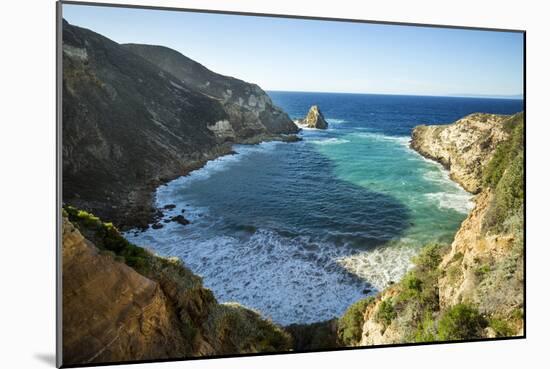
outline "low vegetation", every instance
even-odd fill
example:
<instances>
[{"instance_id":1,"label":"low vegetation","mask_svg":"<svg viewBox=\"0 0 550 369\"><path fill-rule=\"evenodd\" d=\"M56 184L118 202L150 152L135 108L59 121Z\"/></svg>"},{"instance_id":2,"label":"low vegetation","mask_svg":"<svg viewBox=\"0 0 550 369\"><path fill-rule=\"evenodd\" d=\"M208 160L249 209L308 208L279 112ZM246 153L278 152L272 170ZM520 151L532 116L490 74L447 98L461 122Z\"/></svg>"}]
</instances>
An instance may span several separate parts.
<instances>
[{"instance_id":1,"label":"low vegetation","mask_svg":"<svg viewBox=\"0 0 550 369\"><path fill-rule=\"evenodd\" d=\"M236 303L228 303L226 304L219 304L212 308L206 322L207 331L212 333L211 340L216 340L218 345L221 349L221 354L231 354L237 352L276 352L285 351L292 347L292 338L288 333L278 326L269 321L262 318L259 314Z\"/></svg>"},{"instance_id":2,"label":"low vegetation","mask_svg":"<svg viewBox=\"0 0 550 369\"><path fill-rule=\"evenodd\" d=\"M461 340L478 338L482 337L484 328L488 326L487 321L479 312L475 307L467 304L458 304L443 312L438 322L437 331L437 339L444 341Z\"/></svg>"},{"instance_id":3,"label":"low vegetation","mask_svg":"<svg viewBox=\"0 0 550 369\"><path fill-rule=\"evenodd\" d=\"M338 322L338 337L340 342L345 346L352 346L357 344L361 338L362 328L364 321L364 313L368 306L370 304L374 301L374 297L367 297L356 302L350 306Z\"/></svg>"},{"instance_id":4,"label":"low vegetation","mask_svg":"<svg viewBox=\"0 0 550 369\"><path fill-rule=\"evenodd\" d=\"M356 341L349 341L345 344L342 343L338 335L339 323L339 319L332 319L330 320L307 324L294 324L285 327L285 330L290 333L293 339L293 350L298 351L325 350L337 348L343 345L348 346L352 346ZM354 327L360 339L360 329L356 328L361 325L361 322L357 321L357 325ZM362 314L359 314L362 318Z\"/></svg>"},{"instance_id":5,"label":"low vegetation","mask_svg":"<svg viewBox=\"0 0 550 369\"><path fill-rule=\"evenodd\" d=\"M506 220L514 216L519 220L522 216L516 216L523 214L524 198L524 120L523 113L514 116L505 122L505 129L509 134L508 139L500 144L497 148L491 160L485 168L483 173L484 185L492 189L495 195L490 210L490 215L486 221L485 228L489 231L500 231L510 227L510 224L506 224Z\"/></svg>"},{"instance_id":6,"label":"low vegetation","mask_svg":"<svg viewBox=\"0 0 550 369\"><path fill-rule=\"evenodd\" d=\"M152 255L144 249L133 244L124 238L113 224L108 222L103 222L96 216L91 213L76 208L71 206L65 206L64 210L70 220L77 228L101 250L109 251L113 253L117 256L117 260L122 261L144 275L149 272Z\"/></svg>"}]
</instances>

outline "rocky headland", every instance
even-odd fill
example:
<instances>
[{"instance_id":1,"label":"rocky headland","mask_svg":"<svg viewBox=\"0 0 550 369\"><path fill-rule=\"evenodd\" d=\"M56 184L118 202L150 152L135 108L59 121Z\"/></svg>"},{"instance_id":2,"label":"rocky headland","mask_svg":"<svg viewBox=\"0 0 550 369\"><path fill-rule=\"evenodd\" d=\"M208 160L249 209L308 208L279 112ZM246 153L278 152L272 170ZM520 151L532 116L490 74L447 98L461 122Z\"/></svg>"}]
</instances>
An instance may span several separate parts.
<instances>
[{"instance_id":1,"label":"rocky headland","mask_svg":"<svg viewBox=\"0 0 550 369\"><path fill-rule=\"evenodd\" d=\"M310 106L310 108L306 117L298 121L298 124L302 126L307 128L324 129L328 129L328 124L325 119L321 111L317 105Z\"/></svg>"},{"instance_id":2,"label":"rocky headland","mask_svg":"<svg viewBox=\"0 0 550 369\"><path fill-rule=\"evenodd\" d=\"M448 168L453 179L475 195L475 206L459 229L451 245L428 244L415 260L415 267L398 283L392 285L376 296L356 302L341 319L340 336L342 344L350 346L436 341L449 341L523 335L524 279L523 206L524 196L524 145L524 115L520 113L512 116L485 114L472 114L449 125L415 127L410 146L426 157L438 161Z\"/></svg>"},{"instance_id":3,"label":"rocky headland","mask_svg":"<svg viewBox=\"0 0 550 369\"><path fill-rule=\"evenodd\" d=\"M286 113L274 105L269 97L259 86L217 74L175 51L164 47L143 45L121 45L92 31L71 25L63 21L63 152L63 201L94 213L124 229L132 227L146 228L158 211L153 206L153 191L159 185L201 167L209 160L232 152L231 146L234 142L252 144L267 140L295 141L296 137L291 135L299 130Z\"/></svg>"},{"instance_id":4,"label":"rocky headland","mask_svg":"<svg viewBox=\"0 0 550 369\"><path fill-rule=\"evenodd\" d=\"M503 122L510 117L504 115L484 114L476 113L467 116L450 125L416 126L412 133L411 147L424 156L439 162L449 170L451 178L469 192L478 193L482 188L482 170L488 162L500 142L504 141L507 135L503 127Z\"/></svg>"}]
</instances>

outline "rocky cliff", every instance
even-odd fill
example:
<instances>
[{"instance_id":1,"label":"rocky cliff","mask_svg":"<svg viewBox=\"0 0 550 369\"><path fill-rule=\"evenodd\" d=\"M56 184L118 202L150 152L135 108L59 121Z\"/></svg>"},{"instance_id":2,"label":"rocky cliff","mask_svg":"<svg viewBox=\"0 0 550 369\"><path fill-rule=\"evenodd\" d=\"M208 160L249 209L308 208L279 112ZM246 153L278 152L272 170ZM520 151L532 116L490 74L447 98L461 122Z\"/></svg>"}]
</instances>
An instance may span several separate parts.
<instances>
[{"instance_id":1,"label":"rocky cliff","mask_svg":"<svg viewBox=\"0 0 550 369\"><path fill-rule=\"evenodd\" d=\"M313 105L308 112L307 116L299 121L299 124L309 128L324 129L328 129L328 124L325 119L322 113L317 105Z\"/></svg>"},{"instance_id":2,"label":"rocky cliff","mask_svg":"<svg viewBox=\"0 0 550 369\"><path fill-rule=\"evenodd\" d=\"M510 117L502 115L485 114L476 113L467 116L450 125L418 126L413 130L412 135L411 147L424 156L439 162L449 170L451 178L460 184L469 192L478 193L482 187L482 169L488 162L497 145L505 139L507 135L503 129L504 123Z\"/></svg>"},{"instance_id":3,"label":"rocky cliff","mask_svg":"<svg viewBox=\"0 0 550 369\"><path fill-rule=\"evenodd\" d=\"M459 229L451 245L428 244L415 260L415 267L399 282L389 287L378 296L360 301L341 318L341 337L347 338L343 343L347 345L377 345L413 342L444 341L523 335L524 274L523 211L524 190L523 143L524 122L523 113L510 116L498 116L486 114L474 114L446 126L421 126L414 129L411 146L425 156L440 161L449 168L454 179L475 194L475 206Z\"/></svg>"},{"instance_id":4,"label":"rocky cliff","mask_svg":"<svg viewBox=\"0 0 550 369\"><path fill-rule=\"evenodd\" d=\"M126 241L112 224L103 222L87 212L67 207L63 219L63 361L64 365L103 363L124 361L263 352L283 351L291 349L291 337L280 328L255 313L237 304L219 304L209 289L203 288L201 279L192 273L177 260L160 258Z\"/></svg>"},{"instance_id":5,"label":"rocky cliff","mask_svg":"<svg viewBox=\"0 0 550 369\"><path fill-rule=\"evenodd\" d=\"M228 77L219 76L180 54L165 48L140 46L139 50L147 49L148 60L137 54L138 47L122 46L92 31L71 25L63 21L63 120L62 124L63 202L93 211L103 218L113 220L119 227L136 226L146 227L155 212L151 205L151 198L154 188L165 181L175 178L201 166L208 160L231 152L231 142L255 143L269 139L287 139L286 133L297 132L297 128L284 112L274 106L269 98L259 87ZM174 68L160 67L152 61L156 51L160 53L160 60L174 61ZM183 65L192 65L191 69L176 68Z\"/></svg>"},{"instance_id":6,"label":"rocky cliff","mask_svg":"<svg viewBox=\"0 0 550 369\"><path fill-rule=\"evenodd\" d=\"M236 140L249 138L258 135L265 135L281 133L294 133L298 131L297 127L283 110L274 105L270 97L256 84L248 83L238 79L218 74L176 51L165 47L159 46L136 44L125 44L124 47L154 64L163 70L178 78L184 86L219 100L228 116L227 122L222 126L208 126L220 139L231 139Z\"/></svg>"}]
</instances>

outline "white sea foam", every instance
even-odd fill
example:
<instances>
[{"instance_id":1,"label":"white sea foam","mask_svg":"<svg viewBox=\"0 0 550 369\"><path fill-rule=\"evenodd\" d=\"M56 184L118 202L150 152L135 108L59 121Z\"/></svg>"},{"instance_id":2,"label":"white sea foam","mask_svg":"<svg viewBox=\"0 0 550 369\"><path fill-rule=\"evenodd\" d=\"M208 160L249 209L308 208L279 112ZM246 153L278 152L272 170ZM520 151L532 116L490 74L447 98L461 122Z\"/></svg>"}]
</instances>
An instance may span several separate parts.
<instances>
[{"instance_id":1,"label":"white sea foam","mask_svg":"<svg viewBox=\"0 0 550 369\"><path fill-rule=\"evenodd\" d=\"M429 193L424 195L428 200L435 201L440 209L452 209L462 213L466 214L472 209L474 205L470 198L470 196L462 194L456 194L444 192L439 192L435 193Z\"/></svg>"},{"instance_id":2,"label":"white sea foam","mask_svg":"<svg viewBox=\"0 0 550 369\"><path fill-rule=\"evenodd\" d=\"M340 144L349 143L350 141L346 139L336 138L325 138L327 139L312 140L307 142L309 142L319 145L333 145Z\"/></svg>"},{"instance_id":3,"label":"white sea foam","mask_svg":"<svg viewBox=\"0 0 550 369\"><path fill-rule=\"evenodd\" d=\"M347 121L343 119L329 118L324 119L330 124L338 124L347 123Z\"/></svg>"},{"instance_id":4,"label":"white sea foam","mask_svg":"<svg viewBox=\"0 0 550 369\"><path fill-rule=\"evenodd\" d=\"M129 235L130 240L145 247L151 248L165 255L177 255L196 273L202 276L206 287L211 288L220 302L236 301L259 311L265 316L281 324L308 323L340 316L350 304L365 296L364 289L371 288L370 284L350 274L343 273L339 260L342 256L342 251L329 245L315 244L305 237L285 238L272 231L260 229L245 240L230 236L218 236L204 237L204 230L195 223L184 228L169 224L162 229L146 231L137 235ZM373 260L371 267L375 270L382 270L386 267Z\"/></svg>"},{"instance_id":5,"label":"white sea foam","mask_svg":"<svg viewBox=\"0 0 550 369\"><path fill-rule=\"evenodd\" d=\"M412 258L419 250L410 244L415 242L405 238L397 242L392 242L391 244L371 250L338 258L336 261L348 271L361 278L370 282L376 289L381 290L388 286L390 282L398 282L402 277L413 265L411 261Z\"/></svg>"},{"instance_id":6,"label":"white sea foam","mask_svg":"<svg viewBox=\"0 0 550 369\"><path fill-rule=\"evenodd\" d=\"M370 132L360 132L351 134L356 137L365 138L376 141L391 142L395 142L402 146L409 147L410 137L406 136L391 136L378 133Z\"/></svg>"}]
</instances>

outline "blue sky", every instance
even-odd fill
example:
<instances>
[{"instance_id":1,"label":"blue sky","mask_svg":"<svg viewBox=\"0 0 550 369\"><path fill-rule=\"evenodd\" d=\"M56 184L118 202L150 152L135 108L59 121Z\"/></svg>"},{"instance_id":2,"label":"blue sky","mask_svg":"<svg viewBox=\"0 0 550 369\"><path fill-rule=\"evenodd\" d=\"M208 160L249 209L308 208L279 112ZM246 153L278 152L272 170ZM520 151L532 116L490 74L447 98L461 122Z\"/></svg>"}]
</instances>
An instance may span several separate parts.
<instances>
[{"instance_id":1,"label":"blue sky","mask_svg":"<svg viewBox=\"0 0 550 369\"><path fill-rule=\"evenodd\" d=\"M90 29L120 43L140 43L162 45L172 48L197 61L216 72L256 83L267 90L308 91L434 95L517 95L523 92L523 35L519 33L465 30L325 21L182 12L73 5L63 5L63 16L69 23Z\"/></svg>"}]
</instances>

